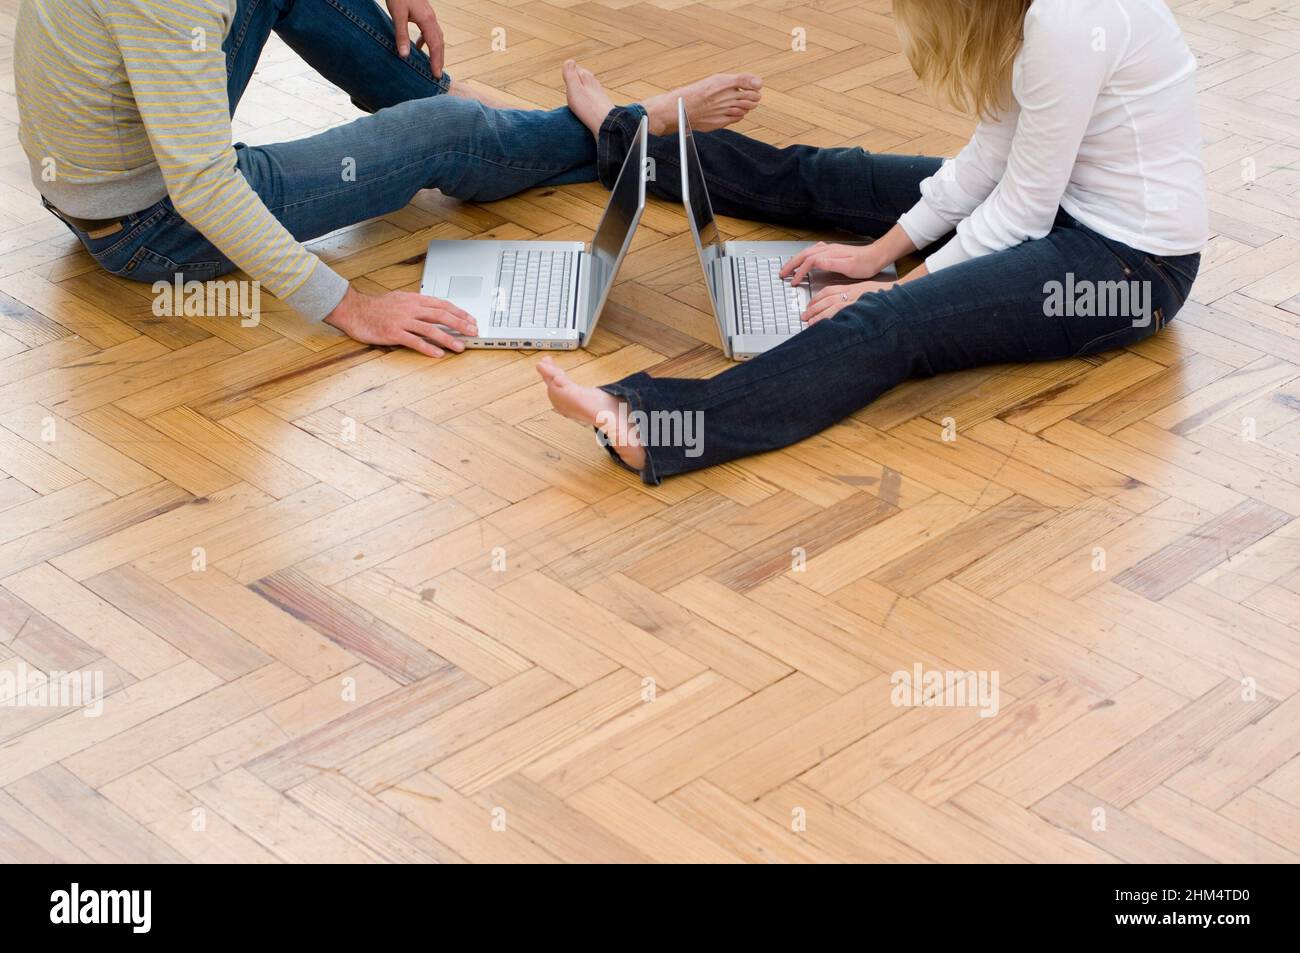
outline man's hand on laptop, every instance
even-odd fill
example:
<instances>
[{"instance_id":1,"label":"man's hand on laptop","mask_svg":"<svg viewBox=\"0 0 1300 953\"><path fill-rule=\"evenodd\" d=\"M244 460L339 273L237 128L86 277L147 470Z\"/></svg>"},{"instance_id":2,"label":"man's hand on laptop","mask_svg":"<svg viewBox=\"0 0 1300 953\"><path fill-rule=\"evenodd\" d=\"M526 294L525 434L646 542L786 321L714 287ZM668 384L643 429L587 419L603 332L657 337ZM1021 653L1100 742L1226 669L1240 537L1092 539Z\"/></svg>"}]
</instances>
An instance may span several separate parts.
<instances>
[{"instance_id":1,"label":"man's hand on laptop","mask_svg":"<svg viewBox=\"0 0 1300 953\"><path fill-rule=\"evenodd\" d=\"M341 330L353 339L367 344L404 346L431 357L442 357L447 349L458 353L464 350L464 344L443 328L449 328L458 333L473 336L478 334L476 322L469 314L449 302L416 293L395 291L379 296L370 296L350 288L339 305L325 318L325 322Z\"/></svg>"},{"instance_id":2,"label":"man's hand on laptop","mask_svg":"<svg viewBox=\"0 0 1300 953\"><path fill-rule=\"evenodd\" d=\"M444 63L444 39L439 23L429 0L384 0L394 22L395 36L399 54L405 59L409 54L410 42L407 23L415 23L421 33L416 47L426 46L433 75L441 79Z\"/></svg>"},{"instance_id":3,"label":"man's hand on laptop","mask_svg":"<svg viewBox=\"0 0 1300 953\"><path fill-rule=\"evenodd\" d=\"M875 244L861 245L830 244L820 242L801 251L783 265L780 274L783 278L790 277L792 285L798 285L814 269L841 274L847 277L869 278L877 274L890 263L882 260L880 250Z\"/></svg>"}]
</instances>

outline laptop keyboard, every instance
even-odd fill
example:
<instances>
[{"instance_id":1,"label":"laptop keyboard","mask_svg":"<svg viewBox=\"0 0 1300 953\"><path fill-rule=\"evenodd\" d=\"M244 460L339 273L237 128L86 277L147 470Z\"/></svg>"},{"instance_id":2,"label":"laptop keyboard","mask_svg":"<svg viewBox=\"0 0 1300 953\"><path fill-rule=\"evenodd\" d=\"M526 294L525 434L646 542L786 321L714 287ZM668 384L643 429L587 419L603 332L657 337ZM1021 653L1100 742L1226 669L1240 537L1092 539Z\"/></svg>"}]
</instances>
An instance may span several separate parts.
<instances>
[{"instance_id":1,"label":"laptop keyboard","mask_svg":"<svg viewBox=\"0 0 1300 953\"><path fill-rule=\"evenodd\" d=\"M806 277L797 289L779 275L783 259L777 258L740 257L736 259L738 278L739 327L742 333L759 334L792 334L808 327L799 317L808 303L810 285Z\"/></svg>"},{"instance_id":2,"label":"laptop keyboard","mask_svg":"<svg viewBox=\"0 0 1300 953\"><path fill-rule=\"evenodd\" d=\"M534 251L508 250L501 253L493 298L493 307L490 324L494 327L522 327L565 328L570 327L572 282L571 278L577 252L542 250Z\"/></svg>"}]
</instances>

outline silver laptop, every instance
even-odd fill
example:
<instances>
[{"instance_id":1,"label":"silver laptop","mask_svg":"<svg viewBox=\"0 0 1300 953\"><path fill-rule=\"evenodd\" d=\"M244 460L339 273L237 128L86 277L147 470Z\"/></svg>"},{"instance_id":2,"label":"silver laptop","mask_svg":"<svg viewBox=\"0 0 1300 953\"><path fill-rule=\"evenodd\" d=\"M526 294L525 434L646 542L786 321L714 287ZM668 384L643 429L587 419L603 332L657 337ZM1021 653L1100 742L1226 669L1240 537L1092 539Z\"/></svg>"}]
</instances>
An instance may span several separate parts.
<instances>
[{"instance_id":1,"label":"silver laptop","mask_svg":"<svg viewBox=\"0 0 1300 953\"><path fill-rule=\"evenodd\" d=\"M804 241L723 241L719 235L705 183L705 178L683 101L678 101L682 200L705 275L724 353L732 359L746 360L773 348L807 327L800 319L815 293L825 286L863 280L815 270L796 287L779 274L784 263L814 242Z\"/></svg>"},{"instance_id":2,"label":"silver laptop","mask_svg":"<svg viewBox=\"0 0 1300 953\"><path fill-rule=\"evenodd\" d=\"M629 248L645 206L648 165L648 123L643 118L634 147L629 150L592 241L590 253L583 242L471 240L436 240L429 243L420 293L452 302L476 318L479 334L475 337L458 335L468 348L576 349L589 341L613 284L618 269Z\"/></svg>"}]
</instances>

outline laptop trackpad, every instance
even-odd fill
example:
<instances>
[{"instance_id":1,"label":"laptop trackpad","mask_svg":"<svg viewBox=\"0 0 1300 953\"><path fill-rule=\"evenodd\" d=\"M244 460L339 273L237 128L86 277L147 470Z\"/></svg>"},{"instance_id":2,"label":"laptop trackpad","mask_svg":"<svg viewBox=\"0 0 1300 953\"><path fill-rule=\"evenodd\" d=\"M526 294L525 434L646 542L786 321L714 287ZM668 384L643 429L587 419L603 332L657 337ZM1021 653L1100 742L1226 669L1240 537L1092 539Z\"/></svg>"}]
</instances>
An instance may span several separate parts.
<instances>
[{"instance_id":1,"label":"laptop trackpad","mask_svg":"<svg viewBox=\"0 0 1300 953\"><path fill-rule=\"evenodd\" d=\"M478 298L482 294L483 277L479 275L470 275L468 276L451 276L445 280L445 287L439 288L439 297L450 300L462 300Z\"/></svg>"}]
</instances>

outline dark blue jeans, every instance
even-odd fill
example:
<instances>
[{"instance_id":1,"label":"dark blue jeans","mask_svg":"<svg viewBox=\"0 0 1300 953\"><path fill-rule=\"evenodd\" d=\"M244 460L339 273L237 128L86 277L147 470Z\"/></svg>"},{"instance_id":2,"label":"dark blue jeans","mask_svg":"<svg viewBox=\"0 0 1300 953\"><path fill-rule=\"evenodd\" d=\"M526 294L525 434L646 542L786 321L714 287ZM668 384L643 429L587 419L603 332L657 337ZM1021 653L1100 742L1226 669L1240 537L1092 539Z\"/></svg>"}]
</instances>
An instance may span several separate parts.
<instances>
[{"instance_id":1,"label":"dark blue jeans","mask_svg":"<svg viewBox=\"0 0 1300 953\"><path fill-rule=\"evenodd\" d=\"M451 77L433 77L427 56L412 46L407 60L397 55L392 20L371 0L239 0L232 28L223 47L227 57L229 103L233 114L272 30L320 74L347 92L357 106L374 113L320 134L294 141L264 146L236 145L238 168L277 219L301 242L401 208L421 189L438 187L447 195L470 201L492 201L534 186L596 180L596 142L567 107L549 111L493 110L471 100L445 94ZM235 266L164 199L121 220L121 230L99 239L69 225L94 258L111 273L150 283L180 274L187 280L206 280L233 270Z\"/></svg>"},{"instance_id":2,"label":"dark blue jeans","mask_svg":"<svg viewBox=\"0 0 1300 953\"><path fill-rule=\"evenodd\" d=\"M702 439L647 447L646 482L789 445L833 425L905 380L992 363L1042 361L1086 355L1140 342L1173 318L1185 302L1199 266L1200 255L1161 258L1104 237L1061 211L1047 237L957 265L882 292L871 293L761 356L708 379L657 378L640 372L604 388L653 420L654 412L696 413ZM806 228L837 228L874 238L882 235L920 198L919 184L942 164L940 159L870 154L858 148L773 147L727 130L695 136L716 213ZM656 194L680 201L680 172L675 137L651 140ZM630 142L641 111L632 107L613 112L602 130L601 178L605 181L618 148ZM1132 290L1132 302L1144 301L1142 314L1131 307L1085 306L1070 290L1094 289L1094 300L1119 301L1121 287Z\"/></svg>"}]
</instances>

